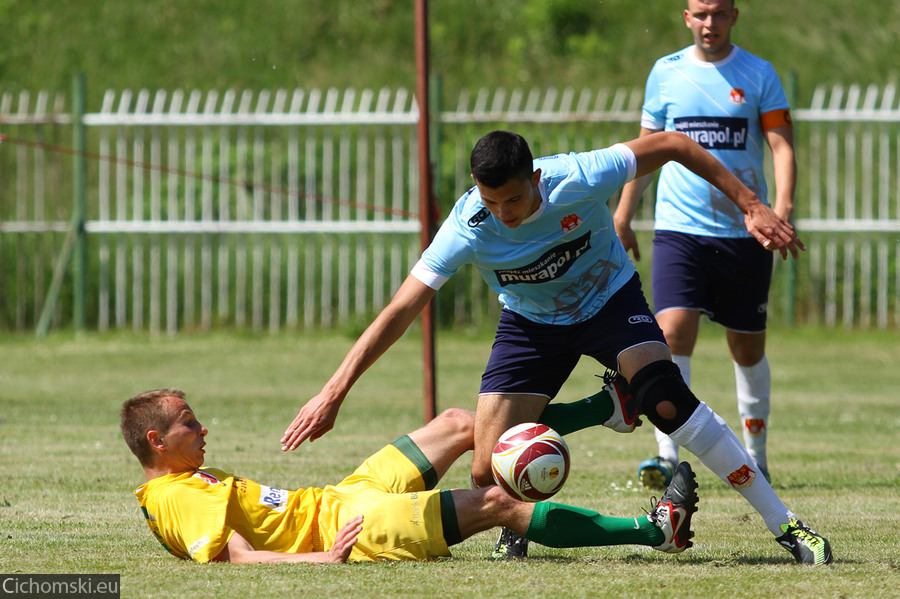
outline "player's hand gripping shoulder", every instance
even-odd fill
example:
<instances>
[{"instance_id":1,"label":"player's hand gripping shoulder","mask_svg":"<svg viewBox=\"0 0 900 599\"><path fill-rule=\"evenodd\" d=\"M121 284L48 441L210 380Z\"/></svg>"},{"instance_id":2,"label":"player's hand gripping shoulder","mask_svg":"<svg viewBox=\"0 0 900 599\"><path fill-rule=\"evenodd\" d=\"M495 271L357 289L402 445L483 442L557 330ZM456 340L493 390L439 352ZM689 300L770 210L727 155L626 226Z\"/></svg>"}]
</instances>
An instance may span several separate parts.
<instances>
[{"instance_id":1,"label":"player's hand gripping shoulder","mask_svg":"<svg viewBox=\"0 0 900 599\"><path fill-rule=\"evenodd\" d=\"M341 401L322 391L306 403L301 409L298 414L287 428L281 440L283 451L293 450L306 440L314 441L332 429L336 420L340 407Z\"/></svg>"}]
</instances>

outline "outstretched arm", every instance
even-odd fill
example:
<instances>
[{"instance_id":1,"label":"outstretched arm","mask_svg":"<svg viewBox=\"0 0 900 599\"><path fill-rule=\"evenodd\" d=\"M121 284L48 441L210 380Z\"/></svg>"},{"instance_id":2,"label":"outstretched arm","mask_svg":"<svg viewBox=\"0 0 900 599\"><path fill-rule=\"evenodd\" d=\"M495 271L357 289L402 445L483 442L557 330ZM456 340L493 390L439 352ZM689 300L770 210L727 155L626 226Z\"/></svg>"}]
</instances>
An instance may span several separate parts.
<instances>
[{"instance_id":1,"label":"outstretched arm","mask_svg":"<svg viewBox=\"0 0 900 599\"><path fill-rule=\"evenodd\" d=\"M743 213L747 230L765 249L778 250L786 260L788 250L797 259L800 250L806 249L790 223L780 217L710 154L686 135L676 132L664 132L646 136L624 143L635 152L637 160L636 178L651 173L670 160L675 160L716 187L734 202Z\"/></svg>"},{"instance_id":2,"label":"outstretched arm","mask_svg":"<svg viewBox=\"0 0 900 599\"><path fill-rule=\"evenodd\" d=\"M378 358L398 340L437 292L411 275L406 279L390 302L354 344L342 363L317 396L309 400L287 428L281 440L283 451L296 449L303 441L317 439L333 427L341 404L354 383Z\"/></svg>"},{"instance_id":3,"label":"outstretched arm","mask_svg":"<svg viewBox=\"0 0 900 599\"><path fill-rule=\"evenodd\" d=\"M255 550L242 536L235 532L226 546L212 561L239 563L307 562L320 563L339 563L346 562L362 528L363 515L360 515L348 521L336 534L334 545L330 550L321 552L297 553L286 553L262 550Z\"/></svg>"}]
</instances>

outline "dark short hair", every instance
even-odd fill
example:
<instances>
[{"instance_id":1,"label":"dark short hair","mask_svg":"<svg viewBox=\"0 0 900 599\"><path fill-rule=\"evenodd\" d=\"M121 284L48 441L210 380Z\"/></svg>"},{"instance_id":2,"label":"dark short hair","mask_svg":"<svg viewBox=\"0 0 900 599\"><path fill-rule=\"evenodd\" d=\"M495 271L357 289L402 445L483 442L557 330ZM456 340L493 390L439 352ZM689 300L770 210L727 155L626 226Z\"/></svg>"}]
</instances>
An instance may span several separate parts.
<instances>
[{"instance_id":1,"label":"dark short hair","mask_svg":"<svg viewBox=\"0 0 900 599\"><path fill-rule=\"evenodd\" d=\"M526 140L521 136L513 132L497 130L482 137L476 144L471 152L470 161L471 172L476 182L492 189L499 188L515 177L528 179L534 171L532 153Z\"/></svg>"},{"instance_id":2,"label":"dark short hair","mask_svg":"<svg viewBox=\"0 0 900 599\"><path fill-rule=\"evenodd\" d=\"M151 430L155 430L165 433L170 429L173 423L174 415L170 413L166 404L162 400L167 397L185 398L185 392L172 388L147 391L137 395L128 400L123 404L120 415L120 425L123 438L132 452L144 466L152 460L152 451L146 434Z\"/></svg>"}]
</instances>

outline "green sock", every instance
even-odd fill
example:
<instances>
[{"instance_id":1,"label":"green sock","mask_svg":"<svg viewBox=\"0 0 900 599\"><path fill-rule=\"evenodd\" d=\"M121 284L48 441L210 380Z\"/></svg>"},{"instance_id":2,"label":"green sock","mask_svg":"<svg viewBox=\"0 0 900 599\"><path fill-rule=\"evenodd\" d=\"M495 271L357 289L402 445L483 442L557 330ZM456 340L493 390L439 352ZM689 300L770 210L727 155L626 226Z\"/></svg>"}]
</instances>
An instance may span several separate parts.
<instances>
[{"instance_id":1,"label":"green sock","mask_svg":"<svg viewBox=\"0 0 900 599\"><path fill-rule=\"evenodd\" d=\"M621 518L605 516L594 511L551 502L536 503L534 512L525 536L529 539L546 546L555 547L603 546L629 544L655 546L664 542L664 533L645 516L634 518Z\"/></svg>"},{"instance_id":2,"label":"green sock","mask_svg":"<svg viewBox=\"0 0 900 599\"><path fill-rule=\"evenodd\" d=\"M604 388L600 392L581 400L569 403L560 404L550 403L541 414L539 422L546 425L555 430L562 436L588 427L601 425L613 415L613 405L609 392Z\"/></svg>"}]
</instances>

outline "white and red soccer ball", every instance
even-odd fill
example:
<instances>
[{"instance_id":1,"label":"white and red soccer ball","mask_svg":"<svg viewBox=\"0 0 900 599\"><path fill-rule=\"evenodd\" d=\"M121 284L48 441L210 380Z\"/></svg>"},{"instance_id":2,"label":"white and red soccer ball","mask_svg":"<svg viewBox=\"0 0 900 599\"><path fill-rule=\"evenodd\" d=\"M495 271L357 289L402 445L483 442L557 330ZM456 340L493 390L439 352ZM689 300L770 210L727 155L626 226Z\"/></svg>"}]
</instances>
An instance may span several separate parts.
<instances>
[{"instance_id":1,"label":"white and red soccer ball","mask_svg":"<svg viewBox=\"0 0 900 599\"><path fill-rule=\"evenodd\" d=\"M511 428L502 435L493 449L491 463L493 478L508 494L523 501L534 502L548 499L560 490L567 478L570 467L570 457L567 445L558 433L545 425L536 423L522 423Z\"/></svg>"}]
</instances>

